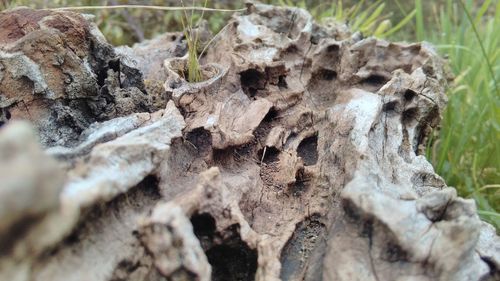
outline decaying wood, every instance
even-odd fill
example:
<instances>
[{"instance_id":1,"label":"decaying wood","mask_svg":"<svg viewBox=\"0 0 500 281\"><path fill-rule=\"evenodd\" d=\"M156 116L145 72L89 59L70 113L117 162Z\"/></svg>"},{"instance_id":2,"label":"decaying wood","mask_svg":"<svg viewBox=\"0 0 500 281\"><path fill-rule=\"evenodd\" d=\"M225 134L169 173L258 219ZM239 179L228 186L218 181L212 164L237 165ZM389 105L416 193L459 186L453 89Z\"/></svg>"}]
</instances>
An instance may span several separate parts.
<instances>
[{"instance_id":1,"label":"decaying wood","mask_svg":"<svg viewBox=\"0 0 500 281\"><path fill-rule=\"evenodd\" d=\"M73 13L19 9L0 13L0 106L4 125L0 132L0 280L498 280L500 264L500 241L492 226L479 220L473 201L460 198L436 173L421 152L430 130L438 125L446 100L444 95L447 80L443 62L427 44L398 44L354 34L340 24L317 25L305 10L251 4L246 13L236 14L203 59L204 82L190 83L184 79L186 60L182 34L167 34L132 48L113 49L86 16ZM18 119L30 120L34 129Z\"/></svg>"}]
</instances>

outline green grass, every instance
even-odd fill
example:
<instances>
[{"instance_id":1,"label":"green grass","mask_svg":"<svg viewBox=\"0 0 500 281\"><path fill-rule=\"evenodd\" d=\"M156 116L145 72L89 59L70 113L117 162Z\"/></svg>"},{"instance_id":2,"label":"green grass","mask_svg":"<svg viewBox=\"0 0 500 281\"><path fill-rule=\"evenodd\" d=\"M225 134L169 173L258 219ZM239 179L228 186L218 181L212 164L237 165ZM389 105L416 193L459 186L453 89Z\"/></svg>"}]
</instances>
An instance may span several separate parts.
<instances>
[{"instance_id":1,"label":"green grass","mask_svg":"<svg viewBox=\"0 0 500 281\"><path fill-rule=\"evenodd\" d=\"M500 200L500 98L498 89L500 45L498 33L500 25L500 3L495 4L486 0L482 6L475 6L473 1L462 2L447 0L442 6L436 6L432 21L432 29L423 27L421 2L417 0L417 13L416 32L418 40L426 40L435 44L440 52L448 57L455 78L448 92L449 102L441 124L441 130L436 133L436 138L428 144L427 156L432 162L438 174L442 176L450 186L454 186L461 196L474 199L477 203L479 215L485 220L500 228L499 204Z\"/></svg>"},{"instance_id":2,"label":"green grass","mask_svg":"<svg viewBox=\"0 0 500 281\"><path fill-rule=\"evenodd\" d=\"M346 6L342 0L334 1L325 1L317 4L303 0L299 1L289 0L268 1L283 6L296 6L308 10L315 19L320 22L326 21L330 19L343 22L348 22L352 31L359 31L366 35L381 37L387 37L400 31L415 15L415 11L410 12L401 19L397 19L397 24L393 25L392 12L387 12L386 9L387 4L383 0L379 0L372 3L364 0L359 1L354 4ZM317 5L312 7L309 5Z\"/></svg>"},{"instance_id":3,"label":"green grass","mask_svg":"<svg viewBox=\"0 0 500 281\"><path fill-rule=\"evenodd\" d=\"M162 33L183 30L181 18L185 17L183 10L171 10L183 6L180 0L110 0L0 0L0 10L22 6L26 6L39 9L44 8L58 8L65 7L86 6L95 7L92 9L79 10L77 11L96 15L95 21L99 28L110 43L116 46L121 45L132 45L139 41L152 38L157 35ZM223 27L232 14L231 12L213 12L207 19L211 31L215 33ZM229 2L230 5L225 5L216 0L208 0L205 6L220 10L224 8L234 9L243 8L243 2L237 1ZM157 7L161 7L165 10L148 8L121 9L105 9L98 6L115 5L127 5L132 4L137 5L138 3L142 6ZM186 4L194 3L197 6L203 5L205 0L196 0L195 2L187 1ZM192 17L196 20L200 19L200 14L194 13Z\"/></svg>"},{"instance_id":4,"label":"green grass","mask_svg":"<svg viewBox=\"0 0 500 281\"><path fill-rule=\"evenodd\" d=\"M198 58L199 38L199 32L193 32L194 20L194 11L191 11L190 15L188 15L188 11L184 10L184 17L181 17L181 21L183 28L184 33L188 47L187 77L185 79L190 82L200 82L203 80L202 73L199 62ZM207 0L204 1L204 7L208 6L207 5ZM181 3L183 7L185 6L183 1L181 0ZM200 20L203 19L203 12L202 12ZM193 5L194 7L194 0Z\"/></svg>"}]
</instances>

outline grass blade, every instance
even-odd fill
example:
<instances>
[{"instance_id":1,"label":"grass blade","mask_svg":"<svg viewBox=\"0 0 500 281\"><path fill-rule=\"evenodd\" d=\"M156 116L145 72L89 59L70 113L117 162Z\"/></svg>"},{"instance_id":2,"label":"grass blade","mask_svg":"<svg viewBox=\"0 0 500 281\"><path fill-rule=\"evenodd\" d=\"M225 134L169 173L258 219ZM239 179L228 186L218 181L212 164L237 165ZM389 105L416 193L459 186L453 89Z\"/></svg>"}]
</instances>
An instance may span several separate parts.
<instances>
[{"instance_id":1,"label":"grass blade","mask_svg":"<svg viewBox=\"0 0 500 281\"><path fill-rule=\"evenodd\" d=\"M415 8L410 14L409 14L395 26L386 32L382 34L382 37L387 37L397 32L407 24L415 16L416 12Z\"/></svg>"},{"instance_id":2,"label":"grass blade","mask_svg":"<svg viewBox=\"0 0 500 281\"><path fill-rule=\"evenodd\" d=\"M415 0L416 18L416 36L418 41L423 41L426 36L425 37L424 19L423 9L421 0Z\"/></svg>"}]
</instances>

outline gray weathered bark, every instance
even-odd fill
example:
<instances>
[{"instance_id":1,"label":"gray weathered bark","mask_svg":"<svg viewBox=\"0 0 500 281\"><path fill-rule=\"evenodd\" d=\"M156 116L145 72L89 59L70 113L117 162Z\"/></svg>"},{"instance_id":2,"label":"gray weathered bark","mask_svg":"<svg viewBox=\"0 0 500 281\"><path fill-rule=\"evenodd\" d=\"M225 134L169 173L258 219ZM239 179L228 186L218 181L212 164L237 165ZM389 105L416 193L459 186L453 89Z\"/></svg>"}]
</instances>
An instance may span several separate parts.
<instances>
[{"instance_id":1,"label":"gray weathered bark","mask_svg":"<svg viewBox=\"0 0 500 281\"><path fill-rule=\"evenodd\" d=\"M443 62L428 44L398 44L350 33L345 25L318 26L305 10L254 5L247 12L235 16L203 59L205 82L191 83L182 78L186 70L182 34L168 34L132 48L114 49L106 43L95 26L79 14L22 9L0 13L0 105L5 125L0 131L0 280L495 280L499 277L500 243L493 227L479 220L473 201L463 199L438 176L421 152L430 130L438 124L445 102L446 75ZM15 119L28 119L34 126L43 146L38 146L30 126Z\"/></svg>"}]
</instances>

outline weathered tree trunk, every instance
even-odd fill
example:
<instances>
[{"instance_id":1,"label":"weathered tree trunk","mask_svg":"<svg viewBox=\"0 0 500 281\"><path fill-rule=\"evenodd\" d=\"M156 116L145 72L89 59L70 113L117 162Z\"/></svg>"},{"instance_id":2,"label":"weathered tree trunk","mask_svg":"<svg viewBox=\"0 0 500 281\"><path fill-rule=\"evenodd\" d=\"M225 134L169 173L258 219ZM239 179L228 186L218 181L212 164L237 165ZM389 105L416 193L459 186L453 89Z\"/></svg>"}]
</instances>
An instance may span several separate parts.
<instances>
[{"instance_id":1,"label":"weathered tree trunk","mask_svg":"<svg viewBox=\"0 0 500 281\"><path fill-rule=\"evenodd\" d=\"M255 5L243 14L235 16L203 58L205 82L190 83L182 78L186 70L185 47L181 34L170 33L132 48L112 49L86 17L73 13L21 9L0 13L0 106L4 125L0 133L0 280L499 280L500 242L492 227L478 219L473 201L457 197L455 189L448 187L421 153L430 129L437 126L445 102L446 77L442 61L427 44L397 44L350 33L345 26L334 23L328 26L317 25L308 13L300 9ZM43 147L39 147L31 127L15 119L27 119L34 125Z\"/></svg>"}]
</instances>

